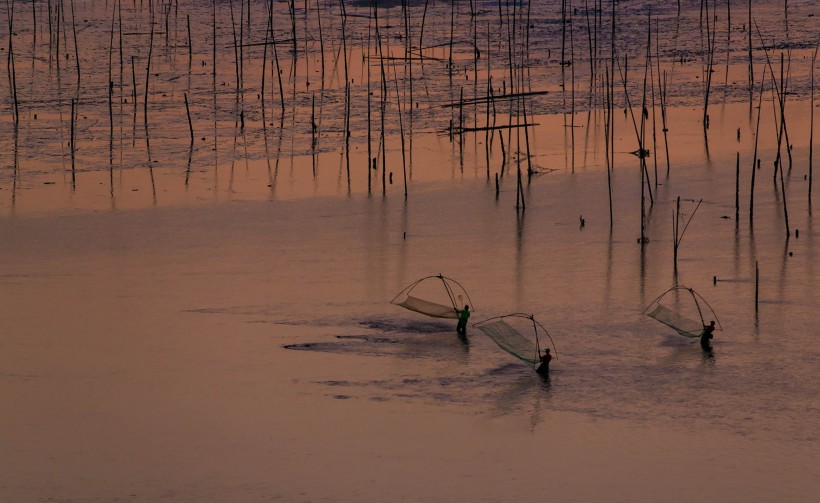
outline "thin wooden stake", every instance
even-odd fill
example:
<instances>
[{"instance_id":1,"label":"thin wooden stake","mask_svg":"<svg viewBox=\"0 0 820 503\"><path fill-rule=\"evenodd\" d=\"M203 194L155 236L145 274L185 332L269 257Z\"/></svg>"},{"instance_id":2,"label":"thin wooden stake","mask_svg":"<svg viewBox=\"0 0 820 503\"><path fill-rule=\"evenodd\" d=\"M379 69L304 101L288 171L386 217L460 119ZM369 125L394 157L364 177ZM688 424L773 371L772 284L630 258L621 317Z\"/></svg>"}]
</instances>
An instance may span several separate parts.
<instances>
[{"instance_id":1,"label":"thin wooden stake","mask_svg":"<svg viewBox=\"0 0 820 503\"><path fill-rule=\"evenodd\" d=\"M70 147L71 163L72 173L71 177L72 183L72 188L73 190L76 186L75 153L75 129L76 105L77 99L71 99L71 106L70 129Z\"/></svg>"},{"instance_id":2,"label":"thin wooden stake","mask_svg":"<svg viewBox=\"0 0 820 503\"><path fill-rule=\"evenodd\" d=\"M813 161L813 140L814 118L814 67L818 52L818 47L816 46L812 59L811 68L811 76L810 123L809 154L809 183L808 192L809 208L811 208L812 196Z\"/></svg>"},{"instance_id":3,"label":"thin wooden stake","mask_svg":"<svg viewBox=\"0 0 820 503\"><path fill-rule=\"evenodd\" d=\"M755 312L758 313L759 295L759 264L757 260L755 263Z\"/></svg>"},{"instance_id":4,"label":"thin wooden stake","mask_svg":"<svg viewBox=\"0 0 820 503\"><path fill-rule=\"evenodd\" d=\"M735 216L736 228L739 223L739 180L740 172L739 151L736 154L736 172L735 203Z\"/></svg>"},{"instance_id":5,"label":"thin wooden stake","mask_svg":"<svg viewBox=\"0 0 820 503\"><path fill-rule=\"evenodd\" d=\"M192 40L190 24L190 15L186 14L187 30L188 41L189 55L189 73L192 67Z\"/></svg>"},{"instance_id":6,"label":"thin wooden stake","mask_svg":"<svg viewBox=\"0 0 820 503\"><path fill-rule=\"evenodd\" d=\"M74 8L74 1L72 0L71 3L71 7L72 27L74 44L76 65L77 73L77 94L79 97L80 86L81 72L80 67L79 52L77 40L76 28Z\"/></svg>"},{"instance_id":7,"label":"thin wooden stake","mask_svg":"<svg viewBox=\"0 0 820 503\"><path fill-rule=\"evenodd\" d=\"M146 129L146 142L148 142L148 109L149 83L153 48L154 28L154 18L153 1L149 0L150 20L150 25L149 48L146 66L146 79L144 101L144 125Z\"/></svg>"},{"instance_id":8,"label":"thin wooden stake","mask_svg":"<svg viewBox=\"0 0 820 503\"><path fill-rule=\"evenodd\" d=\"M755 186L756 170L758 169L759 163L757 156L760 122L762 111L762 104L763 92L766 76L765 71L764 70L761 80L758 107L758 115L755 133L755 140L752 167L751 182L749 211L749 219L750 227L753 226L754 216L754 202Z\"/></svg>"},{"instance_id":9,"label":"thin wooden stake","mask_svg":"<svg viewBox=\"0 0 820 503\"><path fill-rule=\"evenodd\" d=\"M184 93L184 100L186 109L186 113L189 126L190 142L191 146L195 145L194 144L194 134L192 125L192 121L190 113L188 100L187 93Z\"/></svg>"}]
</instances>

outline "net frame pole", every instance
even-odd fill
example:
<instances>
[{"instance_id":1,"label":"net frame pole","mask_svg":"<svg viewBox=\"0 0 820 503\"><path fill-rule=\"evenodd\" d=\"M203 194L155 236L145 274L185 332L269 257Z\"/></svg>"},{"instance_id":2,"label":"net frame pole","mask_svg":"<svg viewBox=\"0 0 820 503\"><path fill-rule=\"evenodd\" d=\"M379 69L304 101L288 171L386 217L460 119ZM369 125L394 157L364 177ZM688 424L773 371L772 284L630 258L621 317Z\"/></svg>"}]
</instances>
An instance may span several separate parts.
<instances>
[{"instance_id":1,"label":"net frame pole","mask_svg":"<svg viewBox=\"0 0 820 503\"><path fill-rule=\"evenodd\" d=\"M438 277L441 280L447 294L455 311L460 312L459 308L456 304L454 295L450 287L445 280L445 277L441 274L439 274Z\"/></svg>"},{"instance_id":2,"label":"net frame pole","mask_svg":"<svg viewBox=\"0 0 820 503\"><path fill-rule=\"evenodd\" d=\"M668 294L673 291L681 290L685 290L689 292L693 299L698 312L701 319L701 323L705 326L700 301L708 308L716 323L717 329L722 331L722 326L716 313L706 299L692 288L681 285L676 285L662 293L649 303L646 308L643 309L642 314L647 314L656 305L660 305L661 300Z\"/></svg>"}]
</instances>

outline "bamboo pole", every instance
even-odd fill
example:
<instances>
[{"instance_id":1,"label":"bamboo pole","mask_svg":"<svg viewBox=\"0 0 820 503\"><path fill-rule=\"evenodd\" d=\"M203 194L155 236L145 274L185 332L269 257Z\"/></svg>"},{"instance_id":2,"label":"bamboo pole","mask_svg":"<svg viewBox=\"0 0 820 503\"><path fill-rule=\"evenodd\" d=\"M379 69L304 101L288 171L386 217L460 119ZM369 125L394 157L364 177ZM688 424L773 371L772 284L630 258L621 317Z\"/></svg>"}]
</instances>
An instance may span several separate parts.
<instances>
[{"instance_id":1,"label":"bamboo pole","mask_svg":"<svg viewBox=\"0 0 820 503\"><path fill-rule=\"evenodd\" d=\"M749 211L749 219L750 227L753 227L754 215L754 205L755 183L756 171L759 167L759 163L757 156L759 137L760 120L762 112L762 105L763 91L766 77L765 70L761 77L758 107L758 115L755 133L754 153L753 155L751 180Z\"/></svg>"},{"instance_id":2,"label":"bamboo pole","mask_svg":"<svg viewBox=\"0 0 820 503\"><path fill-rule=\"evenodd\" d=\"M412 46L412 27L409 10L409 6L406 0L402 0L404 5L403 6L405 29L405 53L408 59L408 70L409 76L408 80L409 94L409 110L407 115L408 119L409 145L409 163L410 175L412 179L413 155L413 142L414 110L414 86L413 69ZM476 85L478 80L476 74Z\"/></svg>"},{"instance_id":3,"label":"bamboo pole","mask_svg":"<svg viewBox=\"0 0 820 503\"><path fill-rule=\"evenodd\" d=\"M679 232L680 210L680 196L677 196L676 201L676 207L673 213L673 230L674 234L673 251L673 267L676 274L677 272L677 262L679 243Z\"/></svg>"},{"instance_id":4,"label":"bamboo pole","mask_svg":"<svg viewBox=\"0 0 820 503\"><path fill-rule=\"evenodd\" d=\"M570 71L571 89L570 100L571 98L571 114L570 118L571 144L571 170L574 174L575 160L575 71L574 48L574 34L573 23L574 17L570 11L569 17L570 45L570 61L571 67ZM571 12L572 6L571 0L568 0L569 4L569 9Z\"/></svg>"},{"instance_id":5,"label":"bamboo pole","mask_svg":"<svg viewBox=\"0 0 820 503\"><path fill-rule=\"evenodd\" d=\"M594 101L595 75L595 56L593 42L592 27L590 21L588 0L584 0L584 6L589 48L590 81L589 88L590 92L589 103L590 109L593 105Z\"/></svg>"},{"instance_id":6,"label":"bamboo pole","mask_svg":"<svg viewBox=\"0 0 820 503\"><path fill-rule=\"evenodd\" d=\"M608 174L608 186L610 182L609 179L610 176L609 171L611 168L611 164L609 144L610 110L609 101L609 69L608 65L605 65L604 70L604 81L603 104L604 135L605 149L605 161Z\"/></svg>"},{"instance_id":7,"label":"bamboo pole","mask_svg":"<svg viewBox=\"0 0 820 503\"><path fill-rule=\"evenodd\" d=\"M455 7L456 3L455 0L450 0L450 33L449 42L448 65L448 72L451 79L454 71L453 66L453 53L454 37L455 15Z\"/></svg>"},{"instance_id":8,"label":"bamboo pole","mask_svg":"<svg viewBox=\"0 0 820 503\"><path fill-rule=\"evenodd\" d=\"M192 49L193 51L192 38L190 24L190 15L186 14L187 34L188 42L189 70L189 74L192 69Z\"/></svg>"},{"instance_id":9,"label":"bamboo pole","mask_svg":"<svg viewBox=\"0 0 820 503\"><path fill-rule=\"evenodd\" d=\"M149 142L148 133L148 109L149 85L151 66L153 49L154 27L154 19L153 0L149 0L150 22L149 48L146 66L146 79L144 99L144 125L146 129L146 142Z\"/></svg>"},{"instance_id":10,"label":"bamboo pole","mask_svg":"<svg viewBox=\"0 0 820 503\"><path fill-rule=\"evenodd\" d=\"M791 144L786 120L785 119L785 110L788 94L791 60L791 49L787 49L787 55L785 81L781 76L782 102L781 111L783 131L785 138L785 146L789 164L789 175L791 172L793 162L791 150ZM783 61L783 56L781 52L781 75L783 71L782 67Z\"/></svg>"},{"instance_id":11,"label":"bamboo pole","mask_svg":"<svg viewBox=\"0 0 820 503\"><path fill-rule=\"evenodd\" d=\"M610 100L610 68L606 65L605 70L605 134L606 138L605 142L607 165L607 178L608 196L609 210L610 230L613 228L614 224L612 197L612 192L611 169L612 163L609 152L610 148L609 143L609 132L611 128L612 116L612 110Z\"/></svg>"},{"instance_id":12,"label":"bamboo pole","mask_svg":"<svg viewBox=\"0 0 820 503\"><path fill-rule=\"evenodd\" d=\"M709 119L708 110L711 86L714 62L715 43L716 31L716 21L710 22L708 6L708 0L704 1L706 16L707 38L707 54L706 75L704 76L705 84L705 90L703 114L704 135L709 126Z\"/></svg>"},{"instance_id":13,"label":"bamboo pole","mask_svg":"<svg viewBox=\"0 0 820 503\"><path fill-rule=\"evenodd\" d=\"M759 263L757 260L755 263L755 312L758 313L759 297Z\"/></svg>"},{"instance_id":14,"label":"bamboo pole","mask_svg":"<svg viewBox=\"0 0 820 503\"><path fill-rule=\"evenodd\" d=\"M614 129L614 98L615 80L614 73L616 61L616 12L617 2L612 1L611 6L611 29L610 52L611 83L609 91L610 93L610 126L609 131L611 139L610 144L611 153L610 157L611 163L611 169L614 169L615 164Z\"/></svg>"},{"instance_id":15,"label":"bamboo pole","mask_svg":"<svg viewBox=\"0 0 820 503\"><path fill-rule=\"evenodd\" d=\"M75 157L76 148L75 147L75 134L76 126L75 128L76 106L77 100L73 97L71 100L70 134L70 146L71 168L71 180L72 190L76 188L76 180Z\"/></svg>"},{"instance_id":16,"label":"bamboo pole","mask_svg":"<svg viewBox=\"0 0 820 503\"><path fill-rule=\"evenodd\" d=\"M491 140L490 117L490 97L492 93L491 64L491 46L490 23L488 20L487 25L487 49L486 53L487 63L487 88L486 113L485 147L486 173L487 179L489 182L490 174L490 162ZM498 190L496 190L496 198L498 195Z\"/></svg>"},{"instance_id":17,"label":"bamboo pole","mask_svg":"<svg viewBox=\"0 0 820 503\"><path fill-rule=\"evenodd\" d=\"M526 102L524 98L521 98L522 107L522 111L524 119L524 124L525 144L527 159L527 168L528 180L533 174L532 161L531 163L532 157L530 147L529 135L528 131L529 127L527 112L526 107Z\"/></svg>"},{"instance_id":18,"label":"bamboo pole","mask_svg":"<svg viewBox=\"0 0 820 503\"><path fill-rule=\"evenodd\" d=\"M748 0L748 26L747 30L748 44L748 72L750 95L750 107L753 98L754 78L753 53L752 38L752 0Z\"/></svg>"},{"instance_id":19,"label":"bamboo pole","mask_svg":"<svg viewBox=\"0 0 820 503\"><path fill-rule=\"evenodd\" d=\"M8 63L9 70L10 86L12 89L12 93L14 116L14 123L15 129L19 127L19 104L16 79L16 71L13 46L14 28L13 22L14 16L14 3L9 4L8 0L7 1L7 12L8 18L9 40Z\"/></svg>"},{"instance_id":20,"label":"bamboo pole","mask_svg":"<svg viewBox=\"0 0 820 503\"><path fill-rule=\"evenodd\" d=\"M633 126L639 145L637 152L638 157L642 161L648 155L648 151L644 148L643 135L639 129L632 108L627 88L626 70L628 70L628 61L627 56L624 56L624 69L622 70L619 63L619 74L621 78L628 109L632 120ZM646 163L641 161L641 169L643 172L642 176L645 176L648 181L649 179ZM653 206L654 200L652 193L651 185L648 190ZM643 95L645 104L645 95L646 75L644 81L644 88ZM643 121L643 106L642 108L642 123Z\"/></svg>"},{"instance_id":21,"label":"bamboo pole","mask_svg":"<svg viewBox=\"0 0 820 503\"><path fill-rule=\"evenodd\" d=\"M397 102L397 111L400 133L402 156L403 179L404 187L404 196L406 201L408 196L407 175L407 170L405 148L405 143L403 123L401 102L399 94L398 79L394 72L394 79ZM395 73L395 66L394 71Z\"/></svg>"},{"instance_id":22,"label":"bamboo pole","mask_svg":"<svg viewBox=\"0 0 820 503\"><path fill-rule=\"evenodd\" d=\"M730 61L731 43L731 33L732 29L731 22L731 0L726 0L727 12L727 37L726 58L725 73L724 86L723 99L725 103L728 86L729 65Z\"/></svg>"},{"instance_id":23,"label":"bamboo pole","mask_svg":"<svg viewBox=\"0 0 820 503\"><path fill-rule=\"evenodd\" d=\"M49 71L52 67L53 53L53 42L54 38L52 16L52 5L51 0L47 0L48 22L49 42L48 54L49 52Z\"/></svg>"},{"instance_id":24,"label":"bamboo pole","mask_svg":"<svg viewBox=\"0 0 820 503\"><path fill-rule=\"evenodd\" d=\"M655 90L654 67L652 63L651 46L651 19L649 25L649 40L647 48L647 56L650 73L650 84L652 116L652 137L653 147L652 151L653 157L653 164L655 179L654 184L657 191L658 182L657 141L656 128L657 122L656 117L655 94ZM657 54L655 58L659 59L659 54Z\"/></svg>"},{"instance_id":25,"label":"bamboo pole","mask_svg":"<svg viewBox=\"0 0 820 503\"><path fill-rule=\"evenodd\" d=\"M72 28L74 44L74 48L76 64L77 74L77 95L79 98L80 86L81 74L79 54L77 39L74 6L74 0L71 0L71 6Z\"/></svg>"},{"instance_id":26,"label":"bamboo pole","mask_svg":"<svg viewBox=\"0 0 820 503\"><path fill-rule=\"evenodd\" d=\"M290 15L292 32L293 54L294 60L297 56L298 52L296 25L295 0L290 0L288 6L289 4L289 11Z\"/></svg>"},{"instance_id":27,"label":"bamboo pole","mask_svg":"<svg viewBox=\"0 0 820 503\"><path fill-rule=\"evenodd\" d=\"M463 132L464 128L464 107L463 90L463 86L460 87L459 112L459 151L460 159L464 160L463 159L463 144L464 136Z\"/></svg>"},{"instance_id":28,"label":"bamboo pole","mask_svg":"<svg viewBox=\"0 0 820 503\"><path fill-rule=\"evenodd\" d=\"M108 100L109 122L109 157L111 160L113 149L113 137L114 133L113 114L113 73L112 69L113 61L113 52L114 30L116 15L116 6L117 0L115 0L115 3L112 8L110 35L108 57Z\"/></svg>"},{"instance_id":29,"label":"bamboo pole","mask_svg":"<svg viewBox=\"0 0 820 503\"><path fill-rule=\"evenodd\" d=\"M194 144L194 135L191 116L190 113L188 100L187 93L183 93L187 119L188 121L190 137L190 144L192 148Z\"/></svg>"},{"instance_id":30,"label":"bamboo pole","mask_svg":"<svg viewBox=\"0 0 820 503\"><path fill-rule=\"evenodd\" d=\"M777 82L773 74L773 69L769 60L767 52L767 58L768 64L774 85L775 89L778 90L778 101L780 104L780 124L778 136L778 148L777 159L775 162L775 177L779 168L780 174L780 181L781 191L784 213L784 218L786 230L786 238L790 238L790 231L786 193L782 165L781 167L782 160L780 151L785 125L784 103L785 95L783 91L783 55L781 52L781 80L779 88Z\"/></svg>"},{"instance_id":31,"label":"bamboo pole","mask_svg":"<svg viewBox=\"0 0 820 503\"><path fill-rule=\"evenodd\" d=\"M350 110L350 101L351 97L350 88L350 82L348 64L348 57L346 37L346 33L347 15L344 0L340 0L340 10L342 22L343 60L344 66L345 88L344 133L346 171L349 184L350 176Z\"/></svg>"},{"instance_id":32,"label":"bamboo pole","mask_svg":"<svg viewBox=\"0 0 820 503\"><path fill-rule=\"evenodd\" d=\"M385 114L387 87L384 65L384 55L381 43L381 37L378 20L378 3L374 2L374 20L375 24L377 45L380 63L380 78L381 76L380 89L381 147L382 153L382 195L386 196L386 152L385 129Z\"/></svg>"},{"instance_id":33,"label":"bamboo pole","mask_svg":"<svg viewBox=\"0 0 820 503\"><path fill-rule=\"evenodd\" d=\"M736 152L736 175L735 198L735 216L736 228L739 223L739 187L740 167L740 163L739 152Z\"/></svg>"},{"instance_id":34,"label":"bamboo pole","mask_svg":"<svg viewBox=\"0 0 820 503\"><path fill-rule=\"evenodd\" d=\"M367 150L367 160L366 165L367 169L368 195L371 195L371 170L370 168L371 158L375 164L375 160L372 156L372 133L371 110L371 28L370 17L368 18L367 53L366 59L367 71ZM372 6L375 4L371 4L371 12L372 10Z\"/></svg>"},{"instance_id":35,"label":"bamboo pole","mask_svg":"<svg viewBox=\"0 0 820 503\"><path fill-rule=\"evenodd\" d=\"M419 38L419 48L420 54L423 58L423 50L424 48L423 43L423 39L426 16L428 8L429 0L425 0L421 23Z\"/></svg>"},{"instance_id":36,"label":"bamboo pole","mask_svg":"<svg viewBox=\"0 0 820 503\"><path fill-rule=\"evenodd\" d=\"M61 51L60 49L61 45L60 33L61 23L62 16L60 14L63 7L62 0L57 0L57 5L55 6L56 24L56 31L55 36L56 40L55 49L55 58L56 62L57 74L60 75L60 71Z\"/></svg>"},{"instance_id":37,"label":"bamboo pole","mask_svg":"<svg viewBox=\"0 0 820 503\"><path fill-rule=\"evenodd\" d=\"M272 0L267 0L265 5L268 10L268 22L266 26L263 50L261 76L260 101L262 117L262 123L263 131L266 132L267 127L265 90L267 67L267 53L271 32L271 16Z\"/></svg>"},{"instance_id":38,"label":"bamboo pole","mask_svg":"<svg viewBox=\"0 0 820 503\"><path fill-rule=\"evenodd\" d=\"M812 57L811 70L811 75L810 122L809 154L809 179L808 194L809 208L811 208L812 196L813 161L813 141L814 119L814 67L818 52L818 47L816 46Z\"/></svg>"},{"instance_id":39,"label":"bamboo pole","mask_svg":"<svg viewBox=\"0 0 820 503\"><path fill-rule=\"evenodd\" d=\"M321 70L321 88L324 89L325 81L325 55L323 34L322 27L321 16L320 1L318 0L316 2L316 9L318 29L319 38L320 46Z\"/></svg>"},{"instance_id":40,"label":"bamboo pole","mask_svg":"<svg viewBox=\"0 0 820 503\"><path fill-rule=\"evenodd\" d=\"M660 52L659 47L659 29L656 29L656 62L658 74L658 84L660 101L662 125L662 130L664 138L664 142L666 163L666 175L668 179L670 168L670 160L668 142L668 133L666 109L666 86L667 82L666 77L666 70L663 71L663 82L661 82Z\"/></svg>"},{"instance_id":41,"label":"bamboo pole","mask_svg":"<svg viewBox=\"0 0 820 503\"><path fill-rule=\"evenodd\" d=\"M229 7L232 37L233 39L233 44L235 65L235 88L237 104L238 104L239 100L241 85L239 45L242 43L237 40L235 18L233 8L233 0L228 0ZM242 21L240 18L240 26L242 26Z\"/></svg>"},{"instance_id":42,"label":"bamboo pole","mask_svg":"<svg viewBox=\"0 0 820 503\"><path fill-rule=\"evenodd\" d=\"M277 76L280 99L281 117L281 121L284 121L285 109L284 89L282 82L282 72L278 56L277 41L276 43L275 35L272 31L273 27L273 8L271 8L270 15L271 43L273 47L275 70Z\"/></svg>"},{"instance_id":43,"label":"bamboo pole","mask_svg":"<svg viewBox=\"0 0 820 503\"><path fill-rule=\"evenodd\" d=\"M136 67L136 56L131 56L132 82L132 97L133 107L132 130L132 145L135 145L136 139L137 109L138 111L137 98Z\"/></svg>"},{"instance_id":44,"label":"bamboo pole","mask_svg":"<svg viewBox=\"0 0 820 503\"><path fill-rule=\"evenodd\" d=\"M676 202L676 209L674 219L675 242L674 247L674 268L677 272L677 261L679 248L686 231L687 230L697 211L702 203L702 198L697 204L689 218L684 225L682 231L680 228L680 196L678 196Z\"/></svg>"},{"instance_id":45,"label":"bamboo pole","mask_svg":"<svg viewBox=\"0 0 820 503\"><path fill-rule=\"evenodd\" d=\"M124 87L124 59L122 21L122 0L117 1L118 37L120 72L120 76L119 80L121 101L120 106L120 110L122 113L122 98Z\"/></svg>"}]
</instances>

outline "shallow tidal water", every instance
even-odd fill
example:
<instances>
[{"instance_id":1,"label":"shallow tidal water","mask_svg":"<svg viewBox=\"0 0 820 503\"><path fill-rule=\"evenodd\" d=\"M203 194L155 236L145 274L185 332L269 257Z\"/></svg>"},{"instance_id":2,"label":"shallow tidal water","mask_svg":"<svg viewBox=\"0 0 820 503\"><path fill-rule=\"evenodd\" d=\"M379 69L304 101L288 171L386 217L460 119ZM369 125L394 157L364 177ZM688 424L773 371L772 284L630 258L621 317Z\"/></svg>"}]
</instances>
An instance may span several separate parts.
<instances>
[{"instance_id":1,"label":"shallow tidal water","mask_svg":"<svg viewBox=\"0 0 820 503\"><path fill-rule=\"evenodd\" d=\"M646 244L640 245L641 179L631 118L620 105L615 114L615 165L611 173L614 224L610 225L602 110L561 115L559 94L545 95L533 115L533 158L539 173L522 181L527 210L516 210L516 155L502 169L497 135L488 158L483 134L466 135L463 150L439 130L448 119L431 110L452 97L445 71L428 69L428 124L416 132L407 199L403 194L401 155L394 122L387 152L392 180L381 193L381 171L361 172L367 158L359 113L348 176L336 126L313 158L304 122L309 100L300 87L288 128L247 128L251 142L230 130L231 110L215 123L199 108L213 135L189 154L177 103L161 109L174 120L156 122L152 155L125 121L112 170L104 124L108 104L89 98L101 130L80 142L82 169L72 178L60 129L23 128L2 155L15 157L3 171L0 189L0 501L478 501L814 501L820 489L816 460L820 447L817 227L808 194L810 35L817 25L809 2L790 2L789 43L793 45L794 92L788 106L792 162L785 165L785 191L772 178L777 126L770 92L763 99L753 226L748 213L757 108L744 100L745 69L741 41L733 54L726 93L719 86L708 131L702 128L697 63L674 66L671 46L664 64L678 73L670 115L669 174L662 145L648 162L654 205L647 200ZM501 350L472 324L508 312L532 313L551 333L557 353L549 381ZM640 312L676 282L698 290L720 316L712 354ZM388 303L400 290L420 277L438 274L456 278L474 302L466 343L455 335L455 321L430 319ZM554 61L561 8L547 1L536 22ZM684 29L676 45L696 54L697 2L684 3ZM673 268L672 210L679 195L684 218L692 218ZM442 40L449 36L448 5L434 1L429 37ZM538 53L545 85L555 90L561 76L550 58ZM628 27L643 25L639 3L626 2L621 15ZM187 89L207 98L208 73L193 74ZM170 72L175 56L187 61L185 50L168 50L159 66ZM739 218L735 219L735 154L740 153ZM778 20L779 3L768 2L758 8ZM787 237L782 194L786 194L791 236ZM755 265L760 269L759 302L755 308ZM198 19L200 35L208 32L207 11ZM96 28L107 43L108 18ZM52 157L41 153L49 145L62 145ZM481 15L490 18L497 6L488 2ZM339 120L338 109L328 108L328 121Z\"/></svg>"},{"instance_id":2,"label":"shallow tidal water","mask_svg":"<svg viewBox=\"0 0 820 503\"><path fill-rule=\"evenodd\" d=\"M713 356L705 357L696 343L639 314L643 306L672 285L670 222L653 219L647 246L635 244L635 219L625 219L609 234L602 172L548 174L531 185L526 215L517 218L509 191L497 200L483 181L433 183L408 200L358 197L232 202L176 207L7 218L2 222L3 242L3 442L7 464L1 489L11 500L226 500L259 501L271 499L323 501L393 498L401 500L471 498L479 500L536 499L545 490L565 500L811 500L819 485L812 461L818 447L817 382L815 238L811 221L799 220L800 237L783 244L775 208L762 202L754 238L725 218L725 193L717 192L698 211L682 246L678 280L705 295L726 330L717 333ZM440 272L459 279L475 303L474 321L513 311L531 312L550 330L559 352L547 383L472 327L465 345L455 336L453 322L431 320L387 303L415 278ZM754 260L762 267L760 310L754 315ZM673 201L659 197L657 215L670 214ZM634 174L623 168L614 181L634 184ZM581 205L587 224L581 229L572 202ZM697 186L696 180L675 182L680 190Z\"/></svg>"}]
</instances>

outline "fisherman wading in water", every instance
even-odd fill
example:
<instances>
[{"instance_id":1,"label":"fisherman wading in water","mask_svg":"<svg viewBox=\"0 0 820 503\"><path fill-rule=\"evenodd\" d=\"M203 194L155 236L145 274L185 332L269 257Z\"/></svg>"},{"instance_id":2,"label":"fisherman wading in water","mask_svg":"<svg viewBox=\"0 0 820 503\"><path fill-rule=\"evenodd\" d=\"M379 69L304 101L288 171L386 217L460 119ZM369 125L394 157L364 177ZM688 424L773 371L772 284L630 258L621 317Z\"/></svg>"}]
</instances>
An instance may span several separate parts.
<instances>
[{"instance_id":1,"label":"fisherman wading in water","mask_svg":"<svg viewBox=\"0 0 820 503\"><path fill-rule=\"evenodd\" d=\"M704 329L700 337L700 344L703 351L709 352L713 349L710 342L713 337L713 333L715 329L715 321L711 321L709 325L704 325Z\"/></svg>"},{"instance_id":2,"label":"fisherman wading in water","mask_svg":"<svg viewBox=\"0 0 820 503\"><path fill-rule=\"evenodd\" d=\"M466 336L466 331L467 321L470 316L469 306L465 305L463 310L457 310L458 316L457 333L461 336Z\"/></svg>"},{"instance_id":3,"label":"fisherman wading in water","mask_svg":"<svg viewBox=\"0 0 820 503\"><path fill-rule=\"evenodd\" d=\"M544 377L549 377L549 365L552 358L549 348L547 348L544 353L540 358L540 364L536 370L536 372Z\"/></svg>"}]
</instances>

